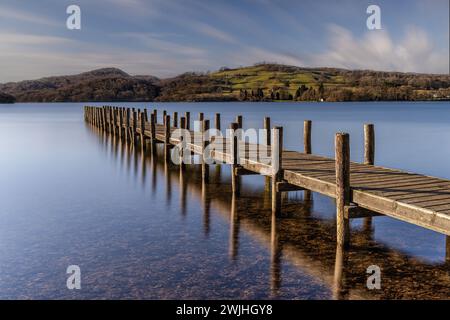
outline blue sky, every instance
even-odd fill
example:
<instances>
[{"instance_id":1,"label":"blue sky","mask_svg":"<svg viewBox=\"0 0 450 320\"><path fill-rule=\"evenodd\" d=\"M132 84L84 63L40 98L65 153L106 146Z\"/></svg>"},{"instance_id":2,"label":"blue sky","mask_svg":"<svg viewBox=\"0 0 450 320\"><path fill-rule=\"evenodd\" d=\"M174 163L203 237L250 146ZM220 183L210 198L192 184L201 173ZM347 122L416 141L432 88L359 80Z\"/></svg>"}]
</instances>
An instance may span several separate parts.
<instances>
[{"instance_id":1,"label":"blue sky","mask_svg":"<svg viewBox=\"0 0 450 320\"><path fill-rule=\"evenodd\" d=\"M302 66L319 66L416 72L449 73L449 0L294 0L84 0L80 1L50 0L0 0L0 82L14 81L52 75L72 74L104 67L118 67L131 74L150 74L162 77L170 77L183 72L215 70L223 66L233 67L253 64L263 61ZM80 5L82 14L82 30L68 30L66 26L66 7L72 4ZM370 31L366 28L367 7L372 4L380 5L383 29Z\"/></svg>"}]
</instances>

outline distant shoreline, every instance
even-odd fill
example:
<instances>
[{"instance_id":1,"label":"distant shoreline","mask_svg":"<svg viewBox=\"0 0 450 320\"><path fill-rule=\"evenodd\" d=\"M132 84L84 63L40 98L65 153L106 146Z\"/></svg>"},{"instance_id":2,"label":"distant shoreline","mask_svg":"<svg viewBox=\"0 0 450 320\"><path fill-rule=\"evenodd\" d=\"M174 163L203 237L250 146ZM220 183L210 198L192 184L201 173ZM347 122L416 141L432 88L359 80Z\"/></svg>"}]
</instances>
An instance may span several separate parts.
<instances>
[{"instance_id":1,"label":"distant shoreline","mask_svg":"<svg viewBox=\"0 0 450 320\"><path fill-rule=\"evenodd\" d=\"M124 102L235 102L239 101L252 102L323 102L416 101L450 101L450 75L421 74L364 70L351 70L331 68L305 68L275 64L258 64L253 66L233 69L225 68L209 73L186 73L170 79L161 79L151 76L132 76L119 69L113 68L100 69L76 75L52 77L13 83L0 84L0 102L99 102L103 101Z\"/></svg>"}]
</instances>

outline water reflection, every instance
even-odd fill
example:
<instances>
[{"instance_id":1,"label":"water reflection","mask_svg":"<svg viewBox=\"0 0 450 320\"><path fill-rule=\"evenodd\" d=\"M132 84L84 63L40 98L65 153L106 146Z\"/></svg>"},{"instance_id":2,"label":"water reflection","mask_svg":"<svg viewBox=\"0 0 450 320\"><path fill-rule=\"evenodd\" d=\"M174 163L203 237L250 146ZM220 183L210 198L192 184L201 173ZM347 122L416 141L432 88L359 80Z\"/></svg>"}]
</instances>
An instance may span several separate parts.
<instances>
[{"instance_id":1,"label":"water reflection","mask_svg":"<svg viewBox=\"0 0 450 320\"><path fill-rule=\"evenodd\" d=\"M253 186L242 181L241 196L232 194L230 176L221 171L227 168L214 165L208 166L213 178L208 182L202 179L202 169L200 165L189 165L183 168L165 161L164 150L159 148L145 152L121 142L118 138L105 135L94 130L101 148L121 165L126 157L127 171L133 171L135 181L141 180L143 188L150 182L152 195L157 192L158 176L165 175L165 194L168 207L171 202L173 190L172 184L176 184L179 191L180 213L185 218L188 214L187 192L197 199L203 210L203 235L207 240L211 234L211 208L229 222L229 233L228 256L233 263L238 263L240 258L241 240L244 236L251 238L267 249L266 254L270 261L270 269L266 271L268 275L268 297L275 298L282 297L283 286L285 282L291 281L292 272L284 274L286 270L292 268L319 283L323 283L330 291L322 293L324 298L343 299L403 299L414 298L445 299L449 298L450 280L450 244L447 236L446 259L441 263L429 263L383 244L374 240L374 228L370 219L364 220L361 228L354 228L351 233L352 241L350 248L336 247L335 236L335 224L333 220L318 217L314 211L314 195L309 192L298 192L302 197L284 195L283 215L277 218L271 214L270 187L261 179L260 187ZM366 286L367 276L366 269L372 265L379 265L382 271L382 290L369 290ZM300 291L303 289L300 282L297 288L291 289ZM131 158L135 162L130 169Z\"/></svg>"}]
</instances>

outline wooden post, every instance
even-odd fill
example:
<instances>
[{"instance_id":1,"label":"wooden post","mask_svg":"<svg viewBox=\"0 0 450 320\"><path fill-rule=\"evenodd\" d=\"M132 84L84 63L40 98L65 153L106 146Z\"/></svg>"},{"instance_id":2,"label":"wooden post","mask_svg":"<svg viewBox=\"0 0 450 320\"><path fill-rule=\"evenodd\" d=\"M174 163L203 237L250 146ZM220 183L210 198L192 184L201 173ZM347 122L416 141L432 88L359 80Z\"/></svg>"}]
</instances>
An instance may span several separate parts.
<instances>
[{"instance_id":1,"label":"wooden post","mask_svg":"<svg viewBox=\"0 0 450 320\"><path fill-rule=\"evenodd\" d=\"M186 146L186 142L184 136L181 136L181 148L179 153L180 161L180 169L182 172L185 168L184 158L184 154ZM180 127L181 129L185 129L186 123L186 119L185 117L181 117L180 120Z\"/></svg>"},{"instance_id":2,"label":"wooden post","mask_svg":"<svg viewBox=\"0 0 450 320\"><path fill-rule=\"evenodd\" d=\"M137 131L136 133L137 125L137 112L135 111L133 111L132 127L131 132L132 137L131 137L133 145L136 146L137 142Z\"/></svg>"},{"instance_id":3,"label":"wooden post","mask_svg":"<svg viewBox=\"0 0 450 320\"><path fill-rule=\"evenodd\" d=\"M236 118L236 122L238 125L238 129L242 129L243 127L243 117L242 115L238 115Z\"/></svg>"},{"instance_id":4,"label":"wooden post","mask_svg":"<svg viewBox=\"0 0 450 320\"><path fill-rule=\"evenodd\" d=\"M144 116L145 122L148 122L149 118L148 117L148 113L146 108L144 108Z\"/></svg>"},{"instance_id":5,"label":"wooden post","mask_svg":"<svg viewBox=\"0 0 450 320\"><path fill-rule=\"evenodd\" d=\"M113 110L113 136L116 137L117 132L116 128L117 124L117 113L115 107Z\"/></svg>"},{"instance_id":6,"label":"wooden post","mask_svg":"<svg viewBox=\"0 0 450 320\"><path fill-rule=\"evenodd\" d=\"M229 136L230 142L231 165L232 190L233 194L239 194L240 192L240 187L238 179L238 175L236 174L236 170L239 166L238 162L239 154L238 139L235 133L238 128L238 124L236 123L231 123L230 126L230 138Z\"/></svg>"},{"instance_id":7,"label":"wooden post","mask_svg":"<svg viewBox=\"0 0 450 320\"><path fill-rule=\"evenodd\" d=\"M155 113L152 113L150 116L150 130L151 140L151 144L154 145L156 144L156 117Z\"/></svg>"},{"instance_id":8,"label":"wooden post","mask_svg":"<svg viewBox=\"0 0 450 320\"><path fill-rule=\"evenodd\" d=\"M119 109L119 139L122 139L123 135L122 137L123 127L123 110L121 109Z\"/></svg>"},{"instance_id":9,"label":"wooden post","mask_svg":"<svg viewBox=\"0 0 450 320\"><path fill-rule=\"evenodd\" d=\"M107 110L107 119L108 131L111 135L112 131L112 116L111 109L108 105Z\"/></svg>"},{"instance_id":10,"label":"wooden post","mask_svg":"<svg viewBox=\"0 0 450 320\"><path fill-rule=\"evenodd\" d=\"M336 182L336 206L337 210L336 214L337 226L337 244L347 246L349 243L350 236L349 231L349 220L345 216L345 207L350 205L350 146L349 135L346 133L338 133L335 138Z\"/></svg>"},{"instance_id":11,"label":"wooden post","mask_svg":"<svg viewBox=\"0 0 450 320\"><path fill-rule=\"evenodd\" d=\"M277 215L281 212L281 193L277 189L277 183L282 180L282 161L283 139L283 127L275 127L272 131L272 137L271 154L272 164L271 162L272 170L272 214Z\"/></svg>"},{"instance_id":12,"label":"wooden post","mask_svg":"<svg viewBox=\"0 0 450 320\"><path fill-rule=\"evenodd\" d=\"M266 133L265 140L263 143L264 143L268 146L272 145L271 144L271 136L270 132L271 122L270 117L265 117L264 120L264 129Z\"/></svg>"},{"instance_id":13,"label":"wooden post","mask_svg":"<svg viewBox=\"0 0 450 320\"><path fill-rule=\"evenodd\" d=\"M369 165L374 165L375 155L375 139L374 124L365 124L364 127L364 164ZM372 228L372 217L365 217L363 223L363 229L369 232Z\"/></svg>"},{"instance_id":14,"label":"wooden post","mask_svg":"<svg viewBox=\"0 0 450 320\"><path fill-rule=\"evenodd\" d=\"M304 153L307 154L311 154L312 152L311 137L312 131L311 133L312 125L312 121L308 120L305 120L304 123L304 138L303 136L304 142Z\"/></svg>"},{"instance_id":15,"label":"wooden post","mask_svg":"<svg viewBox=\"0 0 450 320\"><path fill-rule=\"evenodd\" d=\"M185 112L186 124L186 128L184 129L189 130L190 130L190 112Z\"/></svg>"},{"instance_id":16,"label":"wooden post","mask_svg":"<svg viewBox=\"0 0 450 320\"><path fill-rule=\"evenodd\" d=\"M174 128L178 128L178 112L174 112L173 115L173 126Z\"/></svg>"},{"instance_id":17,"label":"wooden post","mask_svg":"<svg viewBox=\"0 0 450 320\"><path fill-rule=\"evenodd\" d=\"M165 160L168 161L170 160L170 124L171 126L170 119L170 115L167 115L166 113L164 120L165 127L164 144Z\"/></svg>"},{"instance_id":18,"label":"wooden post","mask_svg":"<svg viewBox=\"0 0 450 320\"><path fill-rule=\"evenodd\" d=\"M364 164L370 165L374 165L375 155L375 138L374 125L372 124L365 124L364 127Z\"/></svg>"},{"instance_id":19,"label":"wooden post","mask_svg":"<svg viewBox=\"0 0 450 320\"><path fill-rule=\"evenodd\" d=\"M203 120L202 123L202 129L201 127L202 135L202 157L201 155L202 163L202 179L204 182L208 182L209 178L209 167L205 160L205 151L209 144L209 138L208 131L210 128L210 124L209 120ZM209 154L208 157L209 159Z\"/></svg>"},{"instance_id":20,"label":"wooden post","mask_svg":"<svg viewBox=\"0 0 450 320\"><path fill-rule=\"evenodd\" d=\"M130 131L130 110L128 107L126 110L125 131L125 137L127 141L129 141L131 140Z\"/></svg>"},{"instance_id":21,"label":"wooden post","mask_svg":"<svg viewBox=\"0 0 450 320\"><path fill-rule=\"evenodd\" d=\"M158 118L157 116L158 112L157 109L154 109L153 112L155 120L155 124L159 123L158 122Z\"/></svg>"},{"instance_id":22,"label":"wooden post","mask_svg":"<svg viewBox=\"0 0 450 320\"><path fill-rule=\"evenodd\" d=\"M265 141L262 141L262 144L265 144L265 151L262 155L268 155L269 147L271 144L271 134L270 129L271 125L271 121L270 117L265 117L264 120L263 124L265 135ZM269 192L271 188L271 177L266 175L265 180L265 192ZM264 148L264 146L261 147Z\"/></svg>"},{"instance_id":23,"label":"wooden post","mask_svg":"<svg viewBox=\"0 0 450 320\"><path fill-rule=\"evenodd\" d=\"M145 128L145 117L143 113L141 113L140 116L140 128L141 132L140 136L141 148L142 152L145 152L146 148Z\"/></svg>"},{"instance_id":24,"label":"wooden post","mask_svg":"<svg viewBox=\"0 0 450 320\"><path fill-rule=\"evenodd\" d=\"M167 112L166 110L163 110L163 125L165 125L165 123Z\"/></svg>"},{"instance_id":25,"label":"wooden post","mask_svg":"<svg viewBox=\"0 0 450 320\"><path fill-rule=\"evenodd\" d=\"M201 112L200 111L198 119L200 123L200 126L202 126L202 123L204 119L204 114L205 113Z\"/></svg>"},{"instance_id":26,"label":"wooden post","mask_svg":"<svg viewBox=\"0 0 450 320\"><path fill-rule=\"evenodd\" d=\"M216 113L215 116L215 129L219 131L221 131L221 117L220 113Z\"/></svg>"}]
</instances>

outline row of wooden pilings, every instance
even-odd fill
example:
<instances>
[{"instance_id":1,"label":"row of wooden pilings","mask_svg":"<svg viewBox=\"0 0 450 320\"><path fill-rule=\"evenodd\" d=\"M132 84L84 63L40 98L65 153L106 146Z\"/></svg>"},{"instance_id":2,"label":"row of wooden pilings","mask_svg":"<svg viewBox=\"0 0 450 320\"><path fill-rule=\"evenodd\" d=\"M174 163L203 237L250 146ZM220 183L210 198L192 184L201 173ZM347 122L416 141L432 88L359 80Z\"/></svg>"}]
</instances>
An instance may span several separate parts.
<instances>
[{"instance_id":1,"label":"row of wooden pilings","mask_svg":"<svg viewBox=\"0 0 450 320\"><path fill-rule=\"evenodd\" d=\"M149 117L147 109L140 109L108 106L98 107L85 106L84 111L84 118L86 122L112 135L130 142L135 146L139 145L144 153L149 142L153 154L157 143L164 143L165 159L169 161L172 146L170 142L171 127L191 130L191 119L190 112L186 112L180 119L178 112L173 112L173 119L164 109L163 113L164 141L157 141L156 136L156 126L158 122L158 110L154 109ZM349 133L337 133L335 137L336 183L336 198L337 241L338 245L345 245L349 243L349 218L345 211L351 206L350 171L350 144ZM266 189L271 187L272 199L272 213L277 216L281 211L281 192L304 190L306 200L310 199L311 195L310 191L296 186L290 185L283 180L282 160L283 140L283 127L275 127L271 129L271 121L270 117L264 117L263 127L266 132L265 141L259 142L271 148L272 163L277 162L277 167L274 166L270 176L266 176ZM234 139L230 140L232 153L231 162L232 193L238 195L240 192L240 176L258 174L244 169L237 161L238 151L238 137L233 133L237 130L243 128L243 117L238 115L235 122L230 124L231 135ZM364 127L364 163L368 165L374 165L375 145L374 125L367 123ZM304 120L303 141L305 154L312 154L312 121ZM199 113L198 118L201 133L207 132L210 128L210 121L204 118L204 113ZM209 178L209 168L205 161L201 161L203 182L207 182ZM215 113L215 129L221 131L221 113ZM210 141L202 135L202 149L205 150ZM371 218L366 216L365 221L366 226L371 224ZM180 169L184 170L185 163L181 160ZM150 130L146 130L148 123ZM149 137L145 136L148 131ZM181 154L181 159L185 156Z\"/></svg>"}]
</instances>

